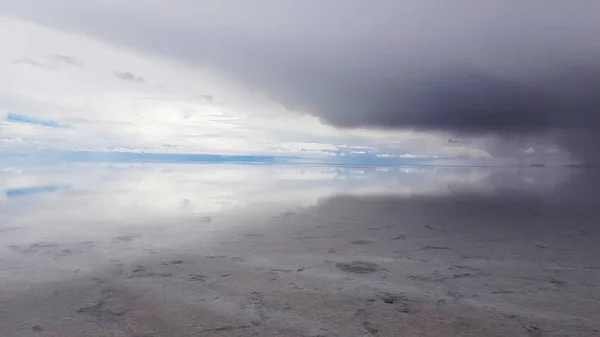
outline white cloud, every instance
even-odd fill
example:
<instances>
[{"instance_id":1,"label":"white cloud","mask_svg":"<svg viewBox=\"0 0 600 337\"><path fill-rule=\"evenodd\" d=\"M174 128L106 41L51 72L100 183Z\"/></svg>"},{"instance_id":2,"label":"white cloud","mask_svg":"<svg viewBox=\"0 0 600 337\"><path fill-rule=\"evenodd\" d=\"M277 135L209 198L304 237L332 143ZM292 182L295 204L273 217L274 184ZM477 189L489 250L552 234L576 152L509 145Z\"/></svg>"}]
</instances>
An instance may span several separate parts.
<instances>
[{"instance_id":1,"label":"white cloud","mask_svg":"<svg viewBox=\"0 0 600 337\"><path fill-rule=\"evenodd\" d=\"M236 81L212 70L122 48L82 35L60 31L12 18L0 18L0 25L0 88L0 120L4 120L8 113L17 113L41 120L57 122L70 128L53 128L5 121L0 124L0 149L35 150L48 149L102 151L135 151L181 153L263 154L314 156L373 155L383 158L385 153L397 158L484 157L480 150L468 147L448 146L446 136L409 131L383 131L363 129L340 129L324 124L311 115L290 111L280 104L239 85ZM15 60L32 60L15 64Z\"/></svg>"},{"instance_id":2,"label":"white cloud","mask_svg":"<svg viewBox=\"0 0 600 337\"><path fill-rule=\"evenodd\" d=\"M19 137L15 137L13 138L1 138L0 141L1 143L8 144L21 144L23 143L23 139Z\"/></svg>"}]
</instances>

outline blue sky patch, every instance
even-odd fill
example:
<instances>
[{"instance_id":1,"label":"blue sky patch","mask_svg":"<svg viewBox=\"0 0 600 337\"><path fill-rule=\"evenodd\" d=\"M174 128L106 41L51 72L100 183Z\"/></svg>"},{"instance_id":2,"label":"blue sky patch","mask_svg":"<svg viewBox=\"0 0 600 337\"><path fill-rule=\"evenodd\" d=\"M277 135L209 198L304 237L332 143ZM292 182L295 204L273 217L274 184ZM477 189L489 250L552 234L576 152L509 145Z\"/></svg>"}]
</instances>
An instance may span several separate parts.
<instances>
[{"instance_id":1,"label":"blue sky patch","mask_svg":"<svg viewBox=\"0 0 600 337\"><path fill-rule=\"evenodd\" d=\"M62 186L56 186L52 185L50 186L42 186L22 188L17 188L5 190L5 194L7 198L11 198L28 196L33 195L45 193L54 193L66 187Z\"/></svg>"},{"instance_id":2,"label":"blue sky patch","mask_svg":"<svg viewBox=\"0 0 600 337\"><path fill-rule=\"evenodd\" d=\"M55 121L39 119L21 114L15 113L9 113L4 120L8 122L17 123L21 123L34 125L53 128L70 128L70 126L68 125L61 124Z\"/></svg>"},{"instance_id":3,"label":"blue sky patch","mask_svg":"<svg viewBox=\"0 0 600 337\"><path fill-rule=\"evenodd\" d=\"M36 161L40 163L61 162L93 162L116 163L149 163L153 162L172 163L248 163L311 164L354 165L414 165L431 164L433 160L424 158L380 158L374 155L340 156L307 157L297 156L242 155L194 154L156 153L132 152L106 152L84 151L51 151L24 152L1 152L0 161L5 160L12 162L19 161Z\"/></svg>"}]
</instances>

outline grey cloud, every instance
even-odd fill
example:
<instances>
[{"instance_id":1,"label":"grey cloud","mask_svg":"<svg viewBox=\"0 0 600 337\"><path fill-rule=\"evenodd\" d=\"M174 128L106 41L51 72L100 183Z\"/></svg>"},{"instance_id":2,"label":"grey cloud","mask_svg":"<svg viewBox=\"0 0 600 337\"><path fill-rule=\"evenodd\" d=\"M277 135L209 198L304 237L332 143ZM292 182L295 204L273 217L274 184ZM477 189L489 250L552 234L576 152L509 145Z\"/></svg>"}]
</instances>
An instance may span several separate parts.
<instances>
[{"instance_id":1,"label":"grey cloud","mask_svg":"<svg viewBox=\"0 0 600 337\"><path fill-rule=\"evenodd\" d=\"M76 58L72 56L61 54L54 54L46 57L41 61L27 57L17 58L12 61L13 64L22 65L28 65L33 66L38 68L54 70L59 68L64 65L69 66L83 66L85 62Z\"/></svg>"},{"instance_id":2,"label":"grey cloud","mask_svg":"<svg viewBox=\"0 0 600 337\"><path fill-rule=\"evenodd\" d=\"M57 63L60 63L68 65L77 66L81 66L85 65L85 62L73 56L66 55L62 54L54 54L49 57L49 59L50 59Z\"/></svg>"},{"instance_id":3,"label":"grey cloud","mask_svg":"<svg viewBox=\"0 0 600 337\"><path fill-rule=\"evenodd\" d=\"M178 148L178 145L170 144L159 144L161 145L156 145L157 148L164 149L171 149Z\"/></svg>"},{"instance_id":4,"label":"grey cloud","mask_svg":"<svg viewBox=\"0 0 600 337\"><path fill-rule=\"evenodd\" d=\"M600 143L600 63L600 22L597 18L600 2L581 0L568 1L552 0L511 1L501 0L463 0L444 2L382 0L375 3L366 0L285 2L276 0L265 0L241 3L233 11L227 3L209 1L180 1L176 7L166 1L147 2L139 0L88 2L61 0L46 2L23 0L5 5L13 14L55 27L82 32L114 43L203 65L210 65L238 78L289 107L310 113L335 126L349 128L411 129L447 132L461 138L484 135L496 139L489 147L497 153L520 152L532 144L548 147L558 144L577 157L588 160L596 158L595 146Z\"/></svg>"},{"instance_id":5,"label":"grey cloud","mask_svg":"<svg viewBox=\"0 0 600 337\"><path fill-rule=\"evenodd\" d=\"M209 103L213 103L214 101L214 99L212 95L201 95L202 98Z\"/></svg>"},{"instance_id":6,"label":"grey cloud","mask_svg":"<svg viewBox=\"0 0 600 337\"><path fill-rule=\"evenodd\" d=\"M450 138L446 141L450 144L459 145L470 144L471 142L472 141L458 139Z\"/></svg>"},{"instance_id":7,"label":"grey cloud","mask_svg":"<svg viewBox=\"0 0 600 337\"><path fill-rule=\"evenodd\" d=\"M39 61L26 57L21 57L23 58L18 58L13 60L12 63L18 65L27 65L42 69L53 70L58 68L57 64L52 63Z\"/></svg>"},{"instance_id":8,"label":"grey cloud","mask_svg":"<svg viewBox=\"0 0 600 337\"><path fill-rule=\"evenodd\" d=\"M117 71L113 73L114 76L122 80L138 82L143 83L145 82L145 78L137 76L130 72Z\"/></svg>"}]
</instances>

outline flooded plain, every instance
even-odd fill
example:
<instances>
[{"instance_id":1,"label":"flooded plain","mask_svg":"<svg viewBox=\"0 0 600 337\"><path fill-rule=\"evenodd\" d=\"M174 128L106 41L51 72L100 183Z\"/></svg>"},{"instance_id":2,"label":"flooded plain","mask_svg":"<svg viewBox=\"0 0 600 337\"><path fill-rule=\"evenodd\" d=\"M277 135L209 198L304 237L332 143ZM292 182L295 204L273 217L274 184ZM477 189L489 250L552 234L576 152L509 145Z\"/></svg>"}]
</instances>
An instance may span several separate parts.
<instances>
[{"instance_id":1,"label":"flooded plain","mask_svg":"<svg viewBox=\"0 0 600 337\"><path fill-rule=\"evenodd\" d=\"M291 165L193 164L110 164L82 163L38 166L1 166L0 176L0 336L108 336L121 337L214 336L600 336L600 175L598 171L564 168L367 167Z\"/></svg>"}]
</instances>

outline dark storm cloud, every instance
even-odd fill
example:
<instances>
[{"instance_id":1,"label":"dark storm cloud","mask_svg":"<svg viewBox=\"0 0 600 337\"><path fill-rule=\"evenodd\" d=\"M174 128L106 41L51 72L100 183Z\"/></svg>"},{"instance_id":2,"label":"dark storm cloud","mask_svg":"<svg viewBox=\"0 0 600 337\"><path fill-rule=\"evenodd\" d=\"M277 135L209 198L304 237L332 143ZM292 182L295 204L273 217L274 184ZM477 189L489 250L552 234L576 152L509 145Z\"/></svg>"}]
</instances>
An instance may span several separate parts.
<instances>
[{"instance_id":1,"label":"dark storm cloud","mask_svg":"<svg viewBox=\"0 0 600 337\"><path fill-rule=\"evenodd\" d=\"M116 77L122 80L129 81L139 82L141 83L145 82L145 78L137 76L130 72L116 71L112 74Z\"/></svg>"},{"instance_id":2,"label":"dark storm cloud","mask_svg":"<svg viewBox=\"0 0 600 337\"><path fill-rule=\"evenodd\" d=\"M215 67L238 78L289 107L308 112L335 126L446 131L460 136L485 134L520 142L552 138L578 156L589 157L600 136L600 98L600 38L600 2L595 0L534 0L530 1L482 0L439 2L416 0L348 1L295 1L261 0L239 3L233 8L224 2L183 0L175 3L159 0L94 1L56 0L43 2L28 0L12 2L0 0L10 13L52 26L84 33L126 46Z\"/></svg>"}]
</instances>

